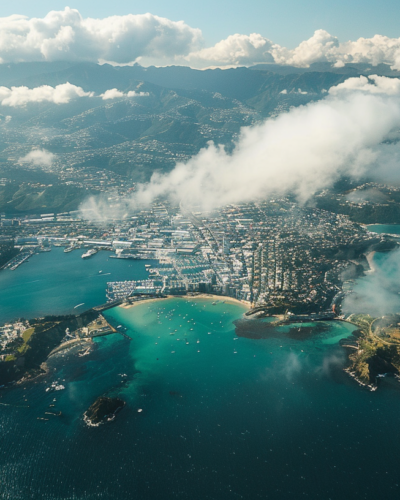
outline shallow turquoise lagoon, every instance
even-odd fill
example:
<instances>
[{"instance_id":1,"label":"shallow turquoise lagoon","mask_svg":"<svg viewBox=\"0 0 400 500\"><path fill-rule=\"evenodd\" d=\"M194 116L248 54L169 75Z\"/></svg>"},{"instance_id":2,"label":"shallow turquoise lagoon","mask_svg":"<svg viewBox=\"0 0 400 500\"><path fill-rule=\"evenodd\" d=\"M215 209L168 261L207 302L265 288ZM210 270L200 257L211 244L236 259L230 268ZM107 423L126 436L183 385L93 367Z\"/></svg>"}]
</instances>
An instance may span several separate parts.
<instances>
[{"instance_id":1,"label":"shallow turquoise lagoon","mask_svg":"<svg viewBox=\"0 0 400 500\"><path fill-rule=\"evenodd\" d=\"M369 231L381 234L381 233L398 234L400 235L400 225L398 224L372 224L367 226L367 228Z\"/></svg>"},{"instance_id":2,"label":"shallow turquoise lagoon","mask_svg":"<svg viewBox=\"0 0 400 500\"><path fill-rule=\"evenodd\" d=\"M0 423L2 431L2 445L0 449L0 497L7 499L198 499L290 499L399 498L399 434L400 394L396 379L384 379L378 391L372 393L360 387L342 371L347 359L337 341L352 334L353 326L342 323L325 323L326 330L301 340L284 328L272 331L268 338L259 341L236 336L234 321L241 319L245 309L241 305L219 302L213 305L211 300L178 298L143 303L130 309L116 308L105 313L112 323L125 326L131 341L118 334L96 340L96 348L87 356L81 357L72 352L50 359L50 374L42 381L1 393ZM82 420L83 413L96 398L103 394L122 398L128 403L113 423L89 429ZM60 381L67 389L56 393L45 390L54 379ZM46 415L51 403L53 411L62 411L62 417Z\"/></svg>"}]
</instances>

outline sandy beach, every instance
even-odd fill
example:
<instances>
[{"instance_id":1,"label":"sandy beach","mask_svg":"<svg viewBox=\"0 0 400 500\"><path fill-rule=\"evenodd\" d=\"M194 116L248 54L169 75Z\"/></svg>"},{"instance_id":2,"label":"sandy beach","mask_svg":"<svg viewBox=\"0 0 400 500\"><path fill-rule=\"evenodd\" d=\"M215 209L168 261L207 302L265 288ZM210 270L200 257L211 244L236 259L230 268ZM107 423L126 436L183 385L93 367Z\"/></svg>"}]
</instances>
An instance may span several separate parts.
<instances>
[{"instance_id":1,"label":"sandy beach","mask_svg":"<svg viewBox=\"0 0 400 500\"><path fill-rule=\"evenodd\" d=\"M207 299L226 303L239 304L244 306L250 309L250 303L246 301L242 301L231 297L216 295L208 294L202 293L204 294L190 295L169 295L165 297L161 298L151 298L139 300L134 302L130 304L124 304L117 306L125 309L129 309L138 305L144 302L148 303L172 298L179 299L179 298L187 300Z\"/></svg>"},{"instance_id":2,"label":"sandy beach","mask_svg":"<svg viewBox=\"0 0 400 500\"><path fill-rule=\"evenodd\" d=\"M132 303L122 304L118 306L117 307L125 309L130 309L136 306L145 302L147 303L152 302L161 301L167 299L175 297L169 295L167 296L155 298L143 298L145 299L138 300Z\"/></svg>"},{"instance_id":3,"label":"sandy beach","mask_svg":"<svg viewBox=\"0 0 400 500\"><path fill-rule=\"evenodd\" d=\"M370 269L370 271L366 271L372 273L373 271L374 273L376 269L374 265L373 258L376 252L374 250L366 255L366 258L368 262Z\"/></svg>"}]
</instances>

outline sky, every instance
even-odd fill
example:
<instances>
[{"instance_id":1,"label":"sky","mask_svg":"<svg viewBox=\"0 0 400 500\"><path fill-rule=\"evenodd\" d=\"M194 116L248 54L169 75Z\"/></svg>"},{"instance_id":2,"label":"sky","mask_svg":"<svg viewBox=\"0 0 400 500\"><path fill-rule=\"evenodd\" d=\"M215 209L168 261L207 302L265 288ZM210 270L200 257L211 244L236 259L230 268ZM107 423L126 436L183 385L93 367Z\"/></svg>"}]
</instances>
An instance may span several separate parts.
<instances>
[{"instance_id":1,"label":"sky","mask_svg":"<svg viewBox=\"0 0 400 500\"><path fill-rule=\"evenodd\" d=\"M373 1L360 3L354 1L349 4L336 1L333 8L331 3L312 0L275 2L254 0L246 3L245 7L236 0L203 1L196 4L181 1L160 4L158 0L147 1L145 8L134 2L79 2L79 10L56 1L41 0L24 5L23 1L2 6L0 21L0 63L44 61L98 62L123 65L138 63L144 66L186 65L199 69L219 67L223 68L270 63L307 67L316 62L328 62L339 68L347 63L388 64L394 69L400 70L400 37L394 21L399 18L400 6L388 0L384 9Z\"/></svg>"},{"instance_id":2,"label":"sky","mask_svg":"<svg viewBox=\"0 0 400 500\"><path fill-rule=\"evenodd\" d=\"M77 9L83 17L103 18L112 15L142 14L147 12L176 21L183 20L192 27L201 29L207 45L213 44L230 35L237 33L246 34L257 33L291 49L310 36L318 29L324 29L342 41L353 40L362 36L369 38L378 33L393 38L399 38L400 1L396 0L328 0L273 0L204 0L200 1L176 0L169 1L161 0L147 0L143 2L131 0L116 0L112 2L103 0L17 0L17 2L1 2L1 17L16 14L25 15L29 17L44 17L50 10L62 10L67 6Z\"/></svg>"}]
</instances>

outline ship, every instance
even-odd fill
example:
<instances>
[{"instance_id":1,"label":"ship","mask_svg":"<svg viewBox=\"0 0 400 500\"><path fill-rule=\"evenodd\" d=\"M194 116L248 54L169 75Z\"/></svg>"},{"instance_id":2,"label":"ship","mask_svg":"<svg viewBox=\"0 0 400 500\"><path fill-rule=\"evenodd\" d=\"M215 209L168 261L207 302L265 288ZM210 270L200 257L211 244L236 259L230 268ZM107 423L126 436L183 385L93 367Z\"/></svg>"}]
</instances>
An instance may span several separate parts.
<instances>
[{"instance_id":1,"label":"ship","mask_svg":"<svg viewBox=\"0 0 400 500\"><path fill-rule=\"evenodd\" d=\"M83 259L88 258L92 256L98 252L98 250L94 249L90 249L81 256Z\"/></svg>"}]
</instances>

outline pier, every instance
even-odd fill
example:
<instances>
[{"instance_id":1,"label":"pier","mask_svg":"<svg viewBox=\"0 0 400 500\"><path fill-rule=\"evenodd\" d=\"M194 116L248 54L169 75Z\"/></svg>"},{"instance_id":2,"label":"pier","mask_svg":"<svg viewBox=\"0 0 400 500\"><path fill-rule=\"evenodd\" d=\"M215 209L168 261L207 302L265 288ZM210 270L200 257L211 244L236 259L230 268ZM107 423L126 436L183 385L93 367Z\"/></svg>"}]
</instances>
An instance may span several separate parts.
<instances>
[{"instance_id":1,"label":"pier","mask_svg":"<svg viewBox=\"0 0 400 500\"><path fill-rule=\"evenodd\" d=\"M124 332L120 332L118 331L115 333L118 333L130 341L134 340Z\"/></svg>"}]
</instances>

